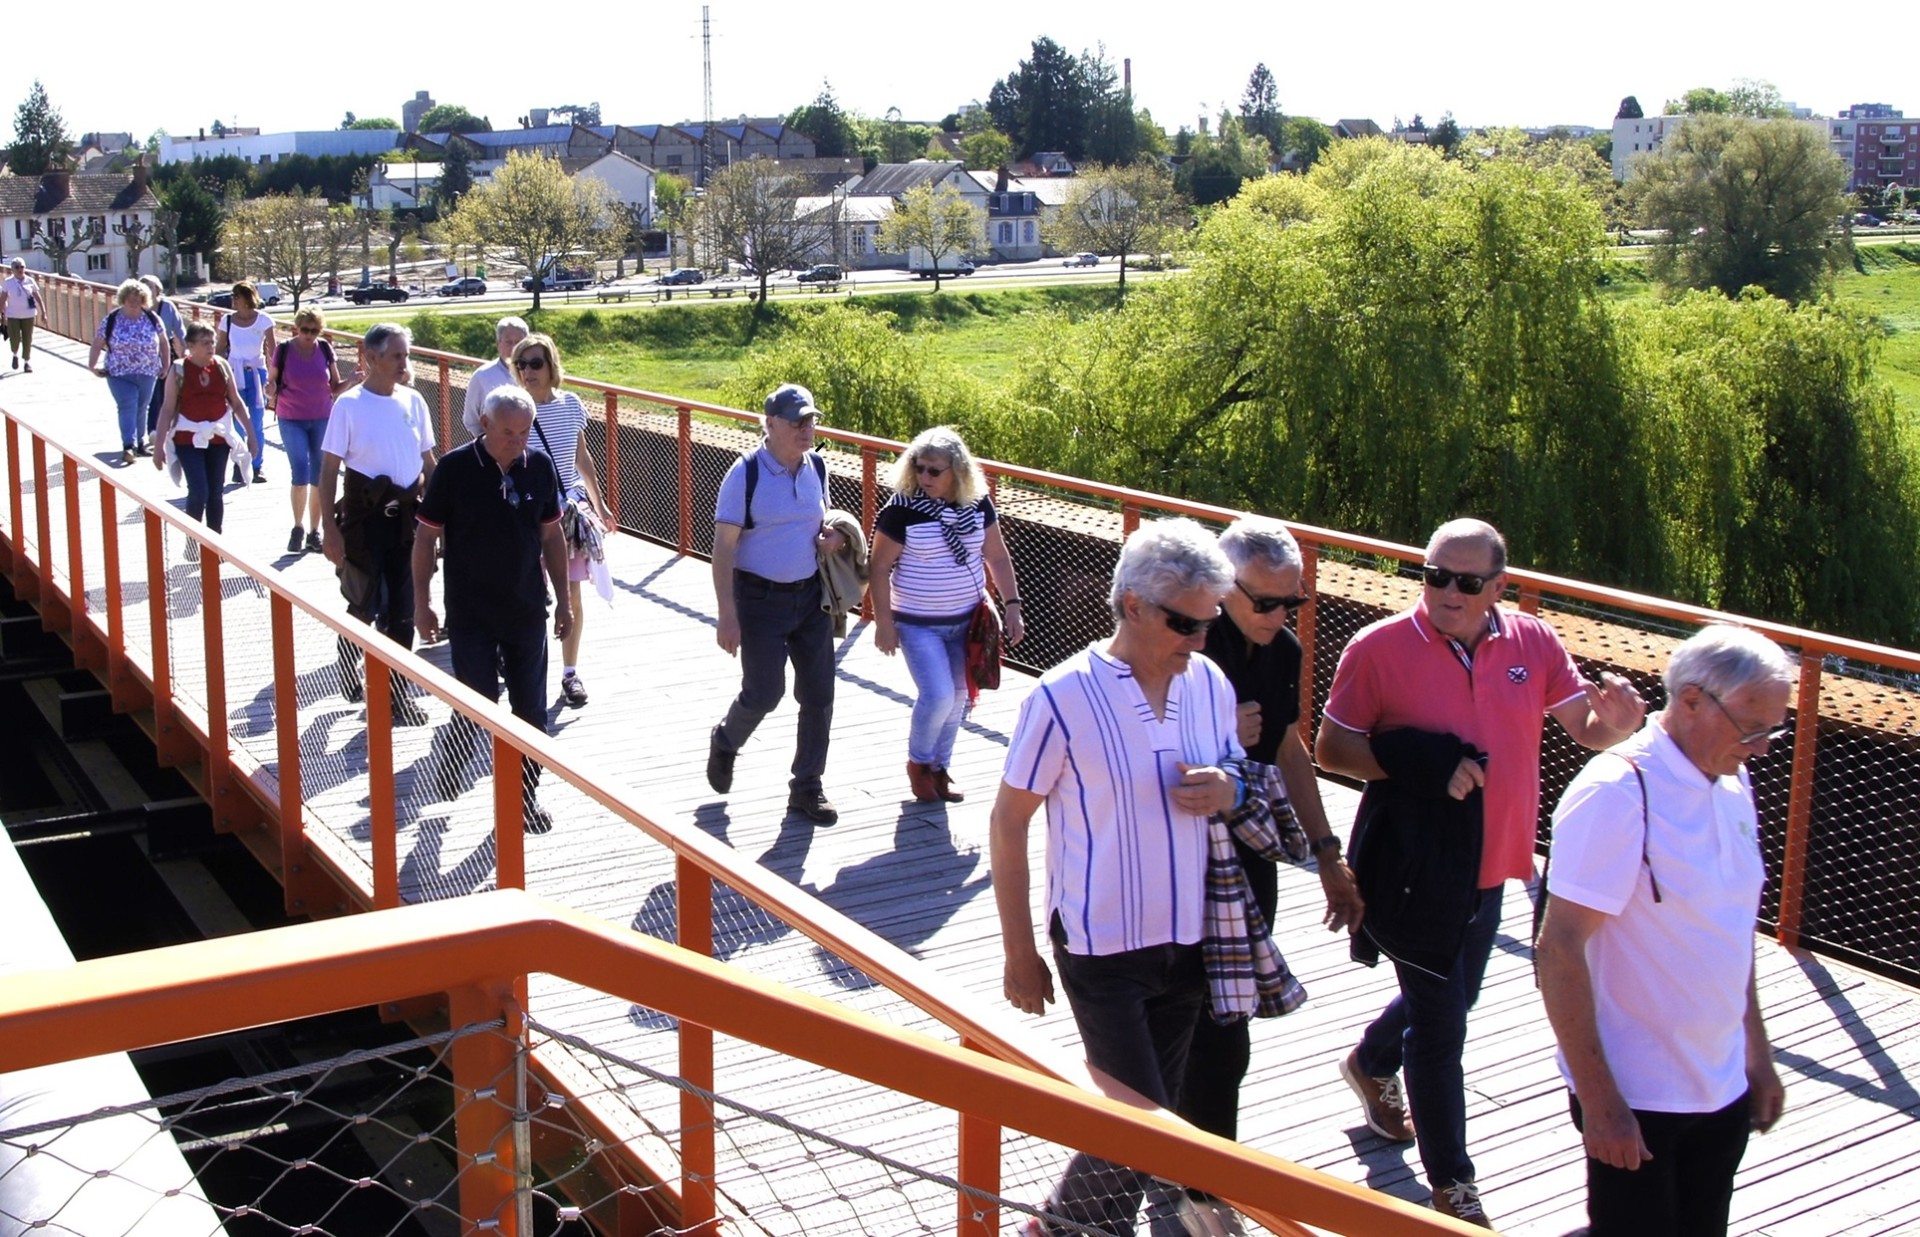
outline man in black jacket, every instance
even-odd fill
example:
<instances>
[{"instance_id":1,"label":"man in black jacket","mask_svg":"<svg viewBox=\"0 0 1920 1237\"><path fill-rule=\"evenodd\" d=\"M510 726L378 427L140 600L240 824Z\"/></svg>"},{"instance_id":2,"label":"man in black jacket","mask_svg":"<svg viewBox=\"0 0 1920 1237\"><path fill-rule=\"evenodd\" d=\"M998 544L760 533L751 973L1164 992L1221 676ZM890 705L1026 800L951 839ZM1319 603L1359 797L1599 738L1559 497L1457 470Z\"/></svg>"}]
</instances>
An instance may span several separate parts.
<instances>
[{"instance_id":1,"label":"man in black jacket","mask_svg":"<svg viewBox=\"0 0 1920 1237\"><path fill-rule=\"evenodd\" d=\"M1302 648L1288 621L1309 599L1302 590L1302 558L1295 537L1277 520L1246 516L1221 533L1217 543L1235 570L1235 587L1224 596L1222 615L1209 630L1204 652L1225 673L1238 701L1239 739L1250 760L1277 767L1292 807L1309 841L1328 903L1324 922L1334 931L1357 928L1364 909L1351 872L1327 823L1314 768L1298 726ZM1196 1028L1178 1106L1179 1114L1197 1127L1236 1140L1239 1090L1250 1060L1250 1033L1246 1019L1222 1025L1202 1016ZM1277 936L1277 872L1275 864L1236 840L1235 845L1255 901Z\"/></svg>"}]
</instances>

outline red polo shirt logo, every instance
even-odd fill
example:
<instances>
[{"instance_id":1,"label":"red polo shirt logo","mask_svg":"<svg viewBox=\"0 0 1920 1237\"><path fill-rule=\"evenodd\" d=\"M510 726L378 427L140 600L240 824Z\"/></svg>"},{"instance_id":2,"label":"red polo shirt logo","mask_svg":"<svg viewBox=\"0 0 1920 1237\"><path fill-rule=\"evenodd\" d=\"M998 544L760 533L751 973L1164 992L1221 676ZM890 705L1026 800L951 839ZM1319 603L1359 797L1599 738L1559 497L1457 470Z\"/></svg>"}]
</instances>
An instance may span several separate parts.
<instances>
[{"instance_id":1,"label":"red polo shirt logo","mask_svg":"<svg viewBox=\"0 0 1920 1237\"><path fill-rule=\"evenodd\" d=\"M1507 676L1511 682L1517 685L1525 683L1528 679L1528 668L1523 665L1514 665L1507 669Z\"/></svg>"}]
</instances>

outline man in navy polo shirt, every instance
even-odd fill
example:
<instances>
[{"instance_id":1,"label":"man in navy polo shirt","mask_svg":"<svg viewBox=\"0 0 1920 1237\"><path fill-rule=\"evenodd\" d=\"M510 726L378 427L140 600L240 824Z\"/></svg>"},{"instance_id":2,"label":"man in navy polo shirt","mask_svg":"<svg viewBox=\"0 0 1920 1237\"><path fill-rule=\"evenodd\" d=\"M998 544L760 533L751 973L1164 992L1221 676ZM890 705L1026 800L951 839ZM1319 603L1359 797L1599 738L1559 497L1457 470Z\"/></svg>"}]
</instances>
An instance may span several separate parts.
<instances>
[{"instance_id":1,"label":"man in navy polo shirt","mask_svg":"<svg viewBox=\"0 0 1920 1237\"><path fill-rule=\"evenodd\" d=\"M545 454L527 449L536 408L524 390L514 385L489 392L480 408L481 437L448 455L433 472L418 510L419 529L412 551L415 626L426 641L438 640L444 630L430 600L436 545L446 533L445 628L454 676L489 700L498 701L503 672L512 713L544 732L548 650L545 628L547 587L540 578L543 568L555 598L554 637L563 639L573 622L566 584L566 548L560 525L559 486L554 464ZM522 762L524 824L528 833L548 832L552 818L534 799L540 768L528 758ZM476 750L482 734L467 722L467 736Z\"/></svg>"},{"instance_id":2,"label":"man in navy polo shirt","mask_svg":"<svg viewBox=\"0 0 1920 1237\"><path fill-rule=\"evenodd\" d=\"M797 748L792 766L788 807L820 825L831 825L838 813L821 786L828 750L835 681L832 620L822 607L817 555L836 552L845 540L823 523L828 508L825 461L812 449L820 416L807 387L787 383L765 400L765 437L758 448L734 463L721 484L716 507L712 562L718 617L717 644L742 662L742 689L711 736L706 775L716 794L730 791L736 754L785 693L785 662L794 664L794 696L799 707Z\"/></svg>"}]
</instances>

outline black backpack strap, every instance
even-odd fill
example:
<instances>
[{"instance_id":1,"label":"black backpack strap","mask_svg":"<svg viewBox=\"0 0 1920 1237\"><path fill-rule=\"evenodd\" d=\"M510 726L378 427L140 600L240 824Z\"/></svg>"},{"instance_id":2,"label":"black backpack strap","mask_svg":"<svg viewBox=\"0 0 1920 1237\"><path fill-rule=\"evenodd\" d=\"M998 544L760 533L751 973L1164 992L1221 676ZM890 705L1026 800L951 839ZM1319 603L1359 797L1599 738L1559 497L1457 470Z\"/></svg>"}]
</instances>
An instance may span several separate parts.
<instances>
[{"instance_id":1,"label":"black backpack strap","mask_svg":"<svg viewBox=\"0 0 1920 1237\"><path fill-rule=\"evenodd\" d=\"M284 385L284 367L291 344L290 339L279 343L276 347L274 361L274 381L276 390Z\"/></svg>"},{"instance_id":2,"label":"black backpack strap","mask_svg":"<svg viewBox=\"0 0 1920 1237\"><path fill-rule=\"evenodd\" d=\"M754 528L753 509L753 500L759 478L759 469L757 461L758 448L743 457L745 468L745 487L743 532Z\"/></svg>"},{"instance_id":3,"label":"black backpack strap","mask_svg":"<svg viewBox=\"0 0 1920 1237\"><path fill-rule=\"evenodd\" d=\"M1650 801L1644 774L1637 761L1623 753L1611 752L1628 764L1636 777L1642 801L1642 861L1647 868L1654 901L1659 904L1663 899L1650 860L1648 837L1650 830ZM1538 988L1538 942L1550 898L1550 877L1552 852L1550 848L1533 911L1531 942L1534 952L1535 983Z\"/></svg>"}]
</instances>

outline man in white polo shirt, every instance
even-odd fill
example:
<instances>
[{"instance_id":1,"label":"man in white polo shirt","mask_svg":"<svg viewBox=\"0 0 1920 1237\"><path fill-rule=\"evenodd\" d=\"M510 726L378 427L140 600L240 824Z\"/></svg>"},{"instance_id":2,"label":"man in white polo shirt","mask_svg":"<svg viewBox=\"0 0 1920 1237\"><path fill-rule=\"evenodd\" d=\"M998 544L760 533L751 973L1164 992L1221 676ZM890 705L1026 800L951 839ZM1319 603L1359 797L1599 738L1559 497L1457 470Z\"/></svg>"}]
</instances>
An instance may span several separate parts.
<instances>
[{"instance_id":1,"label":"man in white polo shirt","mask_svg":"<svg viewBox=\"0 0 1920 1237\"><path fill-rule=\"evenodd\" d=\"M501 318L496 326L496 359L480 367L469 379L463 406L463 423L470 435L477 439L482 435L481 412L486 396L496 389L517 384L511 366L511 355L514 347L528 336L530 329L526 321L517 315Z\"/></svg>"},{"instance_id":2,"label":"man in white polo shirt","mask_svg":"<svg viewBox=\"0 0 1920 1237\"><path fill-rule=\"evenodd\" d=\"M1586 1152L1591 1237L1710 1237L1725 1234L1735 1173L1752 1130L1769 1130L1784 1110L1784 1090L1776 1073L1754 983L1755 924L1765 875L1758 839L1757 812L1745 763L1782 735L1794 675L1780 648L1746 629L1714 625L1676 649L1664 674L1668 704L1640 732L1588 764L1564 793L1556 812L1548 880L1551 896L1539 941L1539 981Z\"/></svg>"},{"instance_id":3,"label":"man in white polo shirt","mask_svg":"<svg viewBox=\"0 0 1920 1237\"><path fill-rule=\"evenodd\" d=\"M1145 523L1125 542L1110 590L1116 633L1048 671L1023 703L991 819L992 878L1006 954L1004 992L1016 1009L1037 1015L1054 997L1052 975L1034 943L1027 833L1034 812L1046 805L1046 934L1090 1064L1166 1108L1176 1105L1195 1023L1203 1016L1209 988L1203 957L1209 815L1235 807L1246 791L1220 764L1240 758L1235 695L1221 670L1199 654L1235 574L1212 536L1190 519ZM1150 1178L1129 1168L1077 1153L1044 1207L1047 1214L1101 1232L1129 1234ZM1052 1232L1036 1219L1028 1231Z\"/></svg>"},{"instance_id":4,"label":"man in white polo shirt","mask_svg":"<svg viewBox=\"0 0 1920 1237\"><path fill-rule=\"evenodd\" d=\"M323 459L318 488L325 557L337 568L350 616L373 625L404 649L411 650L414 636L414 594L411 564L417 506L435 458L431 418L424 398L408 383L410 334L398 324L378 324L368 329L360 348L361 383L336 399L322 445ZM355 648L341 640L339 672L343 695L352 702L361 699L363 690ZM397 675L391 713L396 724L424 725L427 715L408 698ZM336 503L336 487L345 486Z\"/></svg>"}]
</instances>

